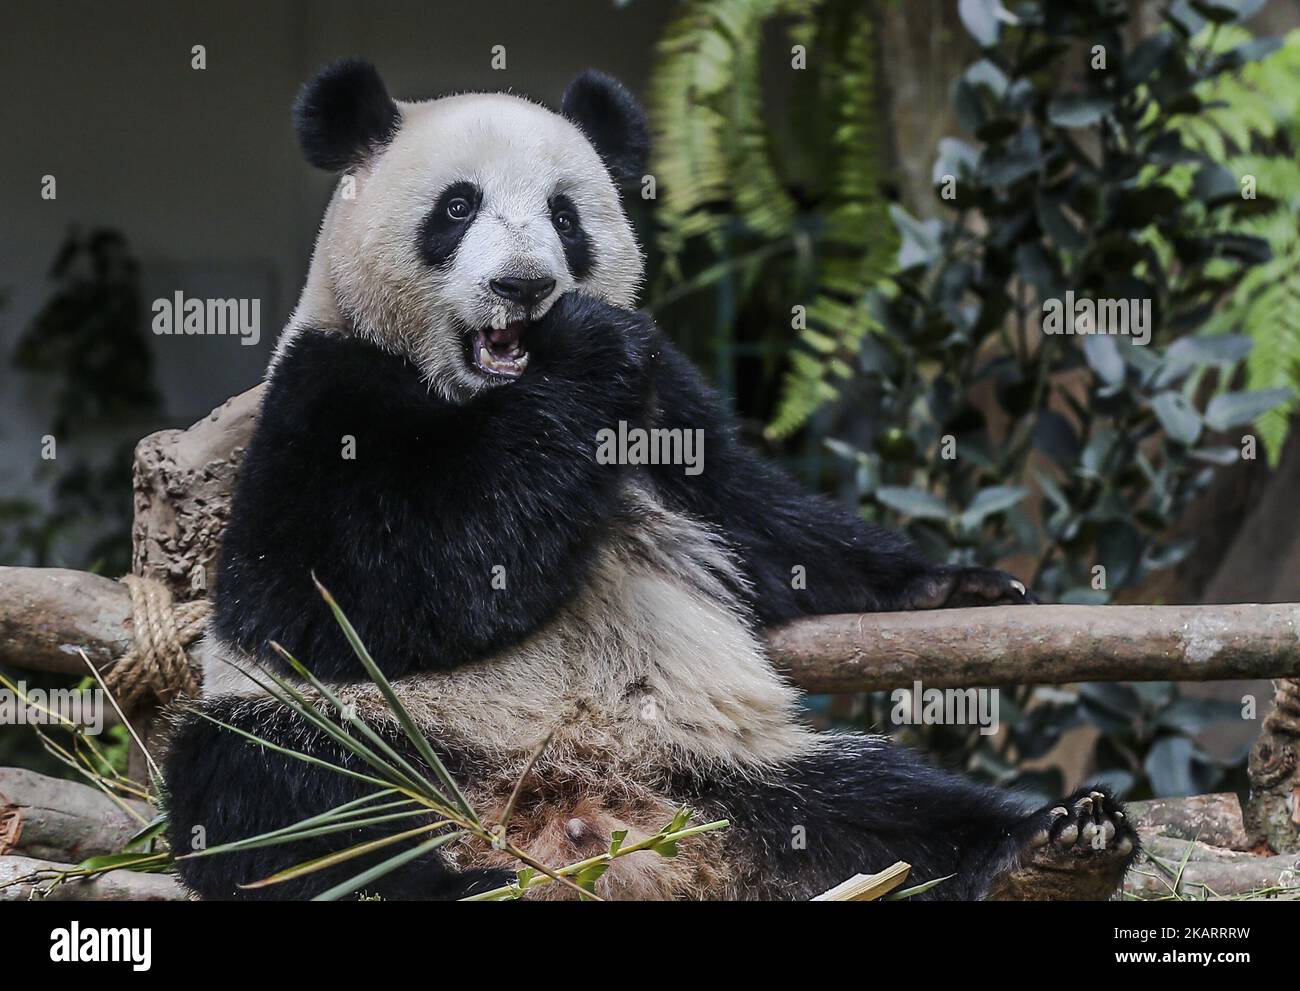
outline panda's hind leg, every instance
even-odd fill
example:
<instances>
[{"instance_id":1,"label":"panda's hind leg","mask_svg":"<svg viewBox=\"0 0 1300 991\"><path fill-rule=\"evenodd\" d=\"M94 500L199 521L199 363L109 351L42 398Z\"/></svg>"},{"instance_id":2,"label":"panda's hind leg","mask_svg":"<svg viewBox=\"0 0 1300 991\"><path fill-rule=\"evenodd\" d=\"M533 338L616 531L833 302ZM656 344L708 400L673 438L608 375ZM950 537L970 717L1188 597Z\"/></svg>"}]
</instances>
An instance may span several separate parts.
<instances>
[{"instance_id":1,"label":"panda's hind leg","mask_svg":"<svg viewBox=\"0 0 1300 991\"><path fill-rule=\"evenodd\" d=\"M859 873L874 874L901 860L913 866L909 883L939 882L918 896L923 900L1036 899L1106 899L1118 888L1136 847L1136 837L1116 801L1102 788L1084 789L1064 800L1032 812L1016 795L932 767L907 750L877 738L836 736L823 738L823 746L760 779L734 779L715 783L694 798L710 811L731 821L726 837L748 872L732 889L749 898L808 899Z\"/></svg>"},{"instance_id":2,"label":"panda's hind leg","mask_svg":"<svg viewBox=\"0 0 1300 991\"><path fill-rule=\"evenodd\" d=\"M164 750L163 767L169 841L182 882L206 900L307 900L429 837L384 846L367 855L281 883L260 887L247 886L293 866L413 827L421 821L416 817L279 844L201 856L184 855L280 829L380 790L378 786L267 748L226 727L233 727L293 751L357 771L371 770L326 735L276 700L225 696L198 701L177 714ZM366 886L364 893L390 900L451 900L505 884L514 877L511 872L494 870L454 871L434 849ZM417 767L419 758L404 754ZM388 742L400 750L397 739Z\"/></svg>"}]
</instances>

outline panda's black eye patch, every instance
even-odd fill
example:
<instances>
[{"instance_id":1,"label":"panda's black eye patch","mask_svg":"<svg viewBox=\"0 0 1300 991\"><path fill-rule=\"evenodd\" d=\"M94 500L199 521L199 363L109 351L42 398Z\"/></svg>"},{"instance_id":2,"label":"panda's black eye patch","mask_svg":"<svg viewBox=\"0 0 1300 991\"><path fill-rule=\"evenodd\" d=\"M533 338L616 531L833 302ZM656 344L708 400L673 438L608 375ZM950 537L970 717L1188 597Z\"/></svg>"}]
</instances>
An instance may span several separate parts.
<instances>
[{"instance_id":1,"label":"panda's black eye patch","mask_svg":"<svg viewBox=\"0 0 1300 991\"><path fill-rule=\"evenodd\" d=\"M452 184L444 190L421 226L419 236L419 247L422 259L431 266L440 266L450 260L477 213L482 199L481 189L471 182L461 181Z\"/></svg>"},{"instance_id":2,"label":"panda's black eye patch","mask_svg":"<svg viewBox=\"0 0 1300 991\"><path fill-rule=\"evenodd\" d=\"M559 235L569 269L575 279L582 279L590 273L593 262L591 241L581 223L580 216L574 202L566 195L561 193L553 196L550 201L551 217L553 225Z\"/></svg>"}]
</instances>

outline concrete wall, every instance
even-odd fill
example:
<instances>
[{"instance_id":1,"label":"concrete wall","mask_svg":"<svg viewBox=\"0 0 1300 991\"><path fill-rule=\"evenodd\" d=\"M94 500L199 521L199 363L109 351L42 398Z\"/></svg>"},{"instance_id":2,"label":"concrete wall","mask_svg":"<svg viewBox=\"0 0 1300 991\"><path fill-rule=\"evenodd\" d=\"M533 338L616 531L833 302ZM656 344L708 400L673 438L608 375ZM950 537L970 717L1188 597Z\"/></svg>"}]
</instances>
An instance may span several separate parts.
<instances>
[{"instance_id":1,"label":"concrete wall","mask_svg":"<svg viewBox=\"0 0 1300 991\"><path fill-rule=\"evenodd\" d=\"M49 413L41 390L18 382L8 362L15 340L52 290L45 273L69 225L118 227L143 265L145 303L180 289L190 295L261 298L262 339L258 347L241 346L235 338L153 337L168 423L186 424L258 379L279 329L295 301L331 180L300 160L288 113L297 88L324 62L358 54L376 61L395 96L414 99L464 89L514 89L555 104L571 76L591 65L618 75L638 91L648 78L654 44L672 8L668 0L608 0L429 2L410 0L270 0L211 3L7 0L0 14L0 290L10 297L0 312L0 496L27 486ZM507 69L494 72L490 64L492 46L506 45ZM41 177L56 176L57 200L41 199ZM206 46L207 69L191 69L193 45Z\"/></svg>"}]
</instances>

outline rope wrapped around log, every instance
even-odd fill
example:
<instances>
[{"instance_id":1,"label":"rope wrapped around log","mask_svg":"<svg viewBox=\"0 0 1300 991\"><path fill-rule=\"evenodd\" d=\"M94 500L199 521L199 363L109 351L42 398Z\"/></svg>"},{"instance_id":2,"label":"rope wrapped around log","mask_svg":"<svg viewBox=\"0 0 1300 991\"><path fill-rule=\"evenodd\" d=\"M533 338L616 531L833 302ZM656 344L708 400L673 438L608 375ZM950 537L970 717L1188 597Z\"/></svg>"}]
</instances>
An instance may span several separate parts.
<instances>
[{"instance_id":1,"label":"rope wrapped around log","mask_svg":"<svg viewBox=\"0 0 1300 991\"><path fill-rule=\"evenodd\" d=\"M153 579L130 575L121 579L130 594L133 640L127 652L104 673L105 685L124 711L132 711L151 701L163 706L180 696L196 696L199 688L199 676L186 653L186 648L202 634L209 609L206 598L176 603L166 585Z\"/></svg>"}]
</instances>

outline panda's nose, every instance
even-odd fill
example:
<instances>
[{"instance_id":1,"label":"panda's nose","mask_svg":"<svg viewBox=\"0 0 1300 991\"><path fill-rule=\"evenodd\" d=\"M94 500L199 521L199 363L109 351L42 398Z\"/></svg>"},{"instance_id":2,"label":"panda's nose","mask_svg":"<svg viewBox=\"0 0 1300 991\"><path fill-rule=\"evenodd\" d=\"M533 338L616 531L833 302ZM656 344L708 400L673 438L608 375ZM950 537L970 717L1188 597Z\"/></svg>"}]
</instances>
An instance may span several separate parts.
<instances>
[{"instance_id":1,"label":"panda's nose","mask_svg":"<svg viewBox=\"0 0 1300 991\"><path fill-rule=\"evenodd\" d=\"M490 287L494 293L503 298L527 307L531 307L547 297L555 289L556 281L550 278L528 278L506 277L489 280Z\"/></svg>"}]
</instances>

